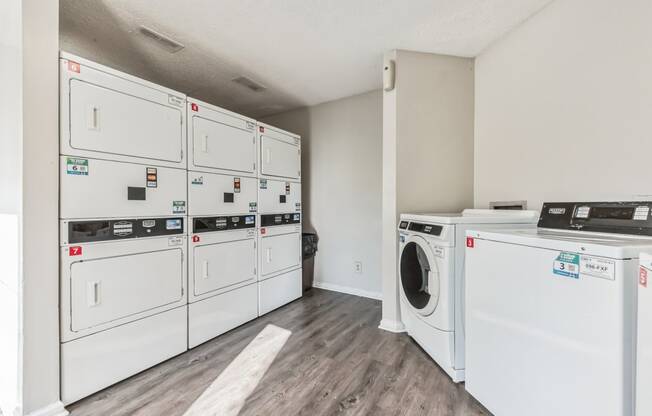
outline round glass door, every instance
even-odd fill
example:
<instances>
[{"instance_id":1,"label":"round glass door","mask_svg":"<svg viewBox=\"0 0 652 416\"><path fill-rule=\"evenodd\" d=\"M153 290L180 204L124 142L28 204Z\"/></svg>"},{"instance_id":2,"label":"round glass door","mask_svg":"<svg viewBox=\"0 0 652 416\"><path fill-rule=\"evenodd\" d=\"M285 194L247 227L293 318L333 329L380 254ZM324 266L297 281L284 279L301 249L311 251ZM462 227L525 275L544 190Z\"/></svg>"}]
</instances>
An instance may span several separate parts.
<instances>
[{"instance_id":1,"label":"round glass door","mask_svg":"<svg viewBox=\"0 0 652 416\"><path fill-rule=\"evenodd\" d=\"M419 313L423 315L430 315L435 309L439 299L439 276L437 267L431 254L429 254L427 244L421 237L417 239L409 239L402 251L400 261L400 278L404 296L413 308Z\"/></svg>"}]
</instances>

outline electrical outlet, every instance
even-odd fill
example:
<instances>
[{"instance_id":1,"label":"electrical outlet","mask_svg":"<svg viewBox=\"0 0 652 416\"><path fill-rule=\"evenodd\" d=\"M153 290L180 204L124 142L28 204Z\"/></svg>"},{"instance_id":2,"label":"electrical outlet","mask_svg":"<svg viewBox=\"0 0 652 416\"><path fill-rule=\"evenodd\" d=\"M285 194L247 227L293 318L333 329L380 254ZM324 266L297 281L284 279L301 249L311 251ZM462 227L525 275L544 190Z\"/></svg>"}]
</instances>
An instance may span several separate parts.
<instances>
[{"instance_id":1,"label":"electrical outlet","mask_svg":"<svg viewBox=\"0 0 652 416\"><path fill-rule=\"evenodd\" d=\"M354 264L354 272L359 274L362 273L362 262L360 261L355 261Z\"/></svg>"}]
</instances>

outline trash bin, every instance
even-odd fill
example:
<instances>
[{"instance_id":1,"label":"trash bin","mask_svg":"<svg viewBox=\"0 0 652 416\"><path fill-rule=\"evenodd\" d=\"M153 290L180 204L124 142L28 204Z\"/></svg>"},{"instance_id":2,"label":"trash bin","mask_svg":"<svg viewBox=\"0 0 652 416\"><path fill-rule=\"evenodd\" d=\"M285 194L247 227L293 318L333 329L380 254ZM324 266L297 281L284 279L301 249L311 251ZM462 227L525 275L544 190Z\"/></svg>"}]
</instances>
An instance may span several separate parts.
<instances>
[{"instance_id":1,"label":"trash bin","mask_svg":"<svg viewBox=\"0 0 652 416\"><path fill-rule=\"evenodd\" d=\"M314 260L318 247L318 236L313 233L302 233L302 268L303 266L302 274L303 290L304 292L312 288L314 279Z\"/></svg>"}]
</instances>

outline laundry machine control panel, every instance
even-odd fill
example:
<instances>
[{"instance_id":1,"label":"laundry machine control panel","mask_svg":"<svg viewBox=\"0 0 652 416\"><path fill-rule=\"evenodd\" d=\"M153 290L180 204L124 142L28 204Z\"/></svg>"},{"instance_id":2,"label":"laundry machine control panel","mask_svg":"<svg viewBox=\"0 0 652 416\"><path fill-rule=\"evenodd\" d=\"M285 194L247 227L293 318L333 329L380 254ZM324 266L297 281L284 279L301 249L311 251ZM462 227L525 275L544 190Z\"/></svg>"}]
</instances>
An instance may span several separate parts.
<instances>
[{"instance_id":1,"label":"laundry machine control panel","mask_svg":"<svg viewBox=\"0 0 652 416\"><path fill-rule=\"evenodd\" d=\"M287 213L283 214L277 214L261 215L261 226L264 227L279 225L296 224L301 223L301 214L297 213Z\"/></svg>"},{"instance_id":2,"label":"laundry machine control panel","mask_svg":"<svg viewBox=\"0 0 652 416\"><path fill-rule=\"evenodd\" d=\"M652 235L652 202L642 201L644 202L628 201L626 202L592 202L588 203L582 202L544 203L538 225L541 228L578 230L608 233L616 233L640 235Z\"/></svg>"},{"instance_id":3,"label":"laundry machine control panel","mask_svg":"<svg viewBox=\"0 0 652 416\"><path fill-rule=\"evenodd\" d=\"M430 224L414 222L410 222L408 226L408 230L426 234L438 236L442 234L443 227L439 225Z\"/></svg>"},{"instance_id":4,"label":"laundry machine control panel","mask_svg":"<svg viewBox=\"0 0 652 416\"><path fill-rule=\"evenodd\" d=\"M234 230L238 229L255 228L256 224L256 220L255 215L245 215L243 216L228 216L206 217L192 218L193 233L197 233L217 231Z\"/></svg>"},{"instance_id":5,"label":"laundry machine control panel","mask_svg":"<svg viewBox=\"0 0 652 416\"><path fill-rule=\"evenodd\" d=\"M162 236L180 234L184 233L184 217L175 217L171 218L127 219L93 220L87 221L69 221L66 228L68 236L67 243L81 243L114 240L120 240L130 238L136 238Z\"/></svg>"}]
</instances>

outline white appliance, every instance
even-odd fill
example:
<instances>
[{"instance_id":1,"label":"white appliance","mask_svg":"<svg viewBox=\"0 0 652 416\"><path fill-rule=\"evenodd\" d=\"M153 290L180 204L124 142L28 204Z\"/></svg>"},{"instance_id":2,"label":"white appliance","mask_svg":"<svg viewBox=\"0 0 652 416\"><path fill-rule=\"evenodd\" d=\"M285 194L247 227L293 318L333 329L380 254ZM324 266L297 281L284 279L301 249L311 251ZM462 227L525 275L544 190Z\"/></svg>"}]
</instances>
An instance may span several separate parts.
<instances>
[{"instance_id":1,"label":"white appliance","mask_svg":"<svg viewBox=\"0 0 652 416\"><path fill-rule=\"evenodd\" d=\"M61 322L61 393L63 402L67 404L78 400L180 353L187 349L186 239L184 217L152 218L103 219L61 222L60 318Z\"/></svg>"},{"instance_id":2,"label":"white appliance","mask_svg":"<svg viewBox=\"0 0 652 416\"><path fill-rule=\"evenodd\" d=\"M191 217L190 221L193 228L189 243L189 347L192 348L242 324L258 317L257 259L256 218L254 214L240 216Z\"/></svg>"},{"instance_id":3,"label":"white appliance","mask_svg":"<svg viewBox=\"0 0 652 416\"><path fill-rule=\"evenodd\" d=\"M297 212L301 212L302 208L301 203L301 182L294 182L262 178L259 179L258 194L259 212L267 214Z\"/></svg>"},{"instance_id":4,"label":"white appliance","mask_svg":"<svg viewBox=\"0 0 652 416\"><path fill-rule=\"evenodd\" d=\"M652 384L652 291L652 285L649 281L652 277L652 254L648 253L640 253L640 260L639 279L638 289L637 344L636 377L636 415L641 416L652 415L652 394L650 394L649 388Z\"/></svg>"},{"instance_id":5,"label":"white appliance","mask_svg":"<svg viewBox=\"0 0 652 416\"><path fill-rule=\"evenodd\" d=\"M634 341L638 252L652 248L652 222L649 202L625 202L621 203L544 203L537 230L471 231L467 232L466 267L466 389L494 414L502 416L546 416L553 415L632 416L634 400Z\"/></svg>"},{"instance_id":6,"label":"white appliance","mask_svg":"<svg viewBox=\"0 0 652 416\"><path fill-rule=\"evenodd\" d=\"M257 122L260 147L259 154L260 160L259 167L260 165L259 177L271 179L284 179L292 181L301 181L301 143L300 136L260 122Z\"/></svg>"},{"instance_id":7,"label":"white appliance","mask_svg":"<svg viewBox=\"0 0 652 416\"><path fill-rule=\"evenodd\" d=\"M399 234L399 278L401 315L408 332L455 382L464 381L464 339L463 316L464 307L463 290L464 283L463 276L465 233L468 228L487 227L521 227L534 226L538 218L538 213L534 211L488 210L466 209L462 213L448 214L404 214L400 215Z\"/></svg>"},{"instance_id":8,"label":"white appliance","mask_svg":"<svg viewBox=\"0 0 652 416\"><path fill-rule=\"evenodd\" d=\"M186 169L185 151L186 147L186 95L67 53L61 53L60 68L60 154L83 158L94 158Z\"/></svg>"},{"instance_id":9,"label":"white appliance","mask_svg":"<svg viewBox=\"0 0 652 416\"><path fill-rule=\"evenodd\" d=\"M285 214L270 214L260 215L260 227L258 239L259 265L258 283L259 295L259 314L263 315L302 296L302 284L301 213L287 213Z\"/></svg>"},{"instance_id":10,"label":"white appliance","mask_svg":"<svg viewBox=\"0 0 652 416\"><path fill-rule=\"evenodd\" d=\"M257 171L257 143L256 124L255 120L243 116L189 97L187 108L188 120L189 160L188 166L189 170L210 172L231 175L256 177Z\"/></svg>"}]
</instances>

